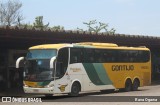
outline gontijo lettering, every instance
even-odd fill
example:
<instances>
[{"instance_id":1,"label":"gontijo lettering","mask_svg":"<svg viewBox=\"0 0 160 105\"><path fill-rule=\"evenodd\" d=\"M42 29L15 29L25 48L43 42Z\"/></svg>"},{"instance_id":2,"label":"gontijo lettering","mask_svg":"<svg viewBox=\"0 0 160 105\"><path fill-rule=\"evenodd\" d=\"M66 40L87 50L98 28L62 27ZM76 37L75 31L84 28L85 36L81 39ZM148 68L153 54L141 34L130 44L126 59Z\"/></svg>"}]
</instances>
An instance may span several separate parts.
<instances>
[{"instance_id":1,"label":"gontijo lettering","mask_svg":"<svg viewBox=\"0 0 160 105\"><path fill-rule=\"evenodd\" d=\"M134 66L132 65L113 65L112 67L112 71L130 71L134 70Z\"/></svg>"}]
</instances>

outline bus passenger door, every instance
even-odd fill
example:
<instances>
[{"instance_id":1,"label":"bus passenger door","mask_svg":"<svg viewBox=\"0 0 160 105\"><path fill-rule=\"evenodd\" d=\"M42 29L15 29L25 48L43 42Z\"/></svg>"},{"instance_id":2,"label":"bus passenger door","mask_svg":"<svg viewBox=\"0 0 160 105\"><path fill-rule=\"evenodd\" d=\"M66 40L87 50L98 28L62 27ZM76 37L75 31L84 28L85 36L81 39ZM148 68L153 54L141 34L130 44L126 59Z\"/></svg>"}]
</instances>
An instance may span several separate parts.
<instances>
[{"instance_id":1,"label":"bus passenger door","mask_svg":"<svg viewBox=\"0 0 160 105\"><path fill-rule=\"evenodd\" d=\"M55 81L56 92L60 93L64 93L69 91L69 80L68 80L66 75L66 71L68 67L68 60L69 48L63 48L58 51L58 56L56 62Z\"/></svg>"}]
</instances>

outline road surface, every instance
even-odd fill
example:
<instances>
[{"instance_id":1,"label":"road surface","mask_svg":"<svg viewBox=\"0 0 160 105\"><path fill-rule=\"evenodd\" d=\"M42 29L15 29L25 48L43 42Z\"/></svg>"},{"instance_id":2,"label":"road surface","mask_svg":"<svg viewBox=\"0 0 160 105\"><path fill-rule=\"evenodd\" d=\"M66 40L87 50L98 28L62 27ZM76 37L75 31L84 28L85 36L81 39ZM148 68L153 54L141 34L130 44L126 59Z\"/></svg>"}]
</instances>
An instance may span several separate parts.
<instances>
[{"instance_id":1,"label":"road surface","mask_svg":"<svg viewBox=\"0 0 160 105\"><path fill-rule=\"evenodd\" d=\"M154 85L150 86L140 87L138 91L124 92L114 91L116 92L100 92L98 91L90 93L83 93L79 95L81 96L75 97L70 97L66 95L58 95L50 97L45 97L44 95L40 95L26 96L20 98L40 98L42 101L42 103L38 103L38 105L56 105L54 104L63 105L96 105L100 104L105 105L160 105L160 89L160 85ZM28 105L32 103L1 103L0 104L1 105L10 105L8 104L17 105L22 104L24 105ZM33 103L31 104L33 105L37 105L37 103ZM157 102L158 100L159 102Z\"/></svg>"}]
</instances>

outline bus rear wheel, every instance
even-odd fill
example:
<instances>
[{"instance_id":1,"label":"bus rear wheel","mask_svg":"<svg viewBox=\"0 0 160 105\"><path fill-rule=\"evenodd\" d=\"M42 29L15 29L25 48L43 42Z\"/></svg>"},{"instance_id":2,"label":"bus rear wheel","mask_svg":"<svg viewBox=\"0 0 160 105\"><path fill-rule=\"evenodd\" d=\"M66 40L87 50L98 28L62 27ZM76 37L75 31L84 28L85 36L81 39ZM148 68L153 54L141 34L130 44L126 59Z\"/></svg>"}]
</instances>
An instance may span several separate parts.
<instances>
[{"instance_id":1,"label":"bus rear wheel","mask_svg":"<svg viewBox=\"0 0 160 105\"><path fill-rule=\"evenodd\" d=\"M132 91L137 91L139 86L140 86L140 83L138 79L135 79L132 85Z\"/></svg>"},{"instance_id":2,"label":"bus rear wheel","mask_svg":"<svg viewBox=\"0 0 160 105\"><path fill-rule=\"evenodd\" d=\"M71 93L68 94L71 96L78 96L80 91L81 86L80 85L78 82L74 82L71 89Z\"/></svg>"},{"instance_id":3,"label":"bus rear wheel","mask_svg":"<svg viewBox=\"0 0 160 105\"><path fill-rule=\"evenodd\" d=\"M132 85L132 83L130 79L127 79L125 83L125 86L124 91L126 92L131 91Z\"/></svg>"}]
</instances>

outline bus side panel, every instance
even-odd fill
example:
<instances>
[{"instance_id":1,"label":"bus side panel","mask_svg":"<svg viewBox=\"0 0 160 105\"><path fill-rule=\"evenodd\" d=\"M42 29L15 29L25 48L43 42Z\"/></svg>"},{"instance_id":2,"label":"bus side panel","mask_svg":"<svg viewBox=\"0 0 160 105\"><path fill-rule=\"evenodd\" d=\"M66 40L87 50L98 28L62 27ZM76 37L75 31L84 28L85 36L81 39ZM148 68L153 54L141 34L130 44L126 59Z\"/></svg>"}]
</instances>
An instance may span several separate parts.
<instances>
[{"instance_id":1,"label":"bus side panel","mask_svg":"<svg viewBox=\"0 0 160 105\"><path fill-rule=\"evenodd\" d=\"M80 82L81 87L81 91L83 91L90 90L89 85L90 85L90 81L88 77L86 77L86 73L84 68L82 64L83 63L75 63L73 64L69 64L67 72L68 72L68 76L70 81L69 85L70 83L70 92L71 90L71 89L73 82L78 81Z\"/></svg>"},{"instance_id":2,"label":"bus side panel","mask_svg":"<svg viewBox=\"0 0 160 105\"><path fill-rule=\"evenodd\" d=\"M141 67L143 71L143 82L142 86L146 86L151 84L151 61L142 66Z\"/></svg>"},{"instance_id":3,"label":"bus side panel","mask_svg":"<svg viewBox=\"0 0 160 105\"><path fill-rule=\"evenodd\" d=\"M83 65L85 69L88 76L93 84L98 85L105 85L112 84L111 80L109 79L104 67L103 66L101 63L83 63Z\"/></svg>"},{"instance_id":4,"label":"bus side panel","mask_svg":"<svg viewBox=\"0 0 160 105\"><path fill-rule=\"evenodd\" d=\"M151 73L151 69L150 62L147 63L105 63L103 64L108 75L111 81L112 81L114 86L116 87L114 88L124 88L125 86L125 82L127 78L130 78L133 84L134 79L137 78L140 80L140 86L142 86L150 84L151 76L150 78Z\"/></svg>"},{"instance_id":5,"label":"bus side panel","mask_svg":"<svg viewBox=\"0 0 160 105\"><path fill-rule=\"evenodd\" d=\"M112 83L108 77L104 68L102 64L100 63L77 63L73 64L70 64L68 70L68 71L71 81L77 80L81 81L81 85L82 89L80 90L85 91L99 90L110 89L115 89L112 84Z\"/></svg>"}]
</instances>

